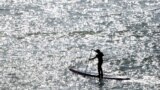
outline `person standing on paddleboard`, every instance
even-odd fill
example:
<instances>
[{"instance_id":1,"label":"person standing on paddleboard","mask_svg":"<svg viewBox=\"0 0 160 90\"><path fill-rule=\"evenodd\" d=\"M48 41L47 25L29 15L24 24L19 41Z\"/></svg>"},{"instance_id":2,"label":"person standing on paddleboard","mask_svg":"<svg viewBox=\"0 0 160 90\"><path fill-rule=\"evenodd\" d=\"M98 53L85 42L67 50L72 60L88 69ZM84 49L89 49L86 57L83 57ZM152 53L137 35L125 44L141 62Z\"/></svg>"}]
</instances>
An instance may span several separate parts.
<instances>
[{"instance_id":1,"label":"person standing on paddleboard","mask_svg":"<svg viewBox=\"0 0 160 90\"><path fill-rule=\"evenodd\" d=\"M94 57L89 59L90 60L94 60L92 59L98 58L98 70L99 78L103 78L103 69L102 71L103 58L104 54L98 49L97 50L93 50L98 54Z\"/></svg>"}]
</instances>

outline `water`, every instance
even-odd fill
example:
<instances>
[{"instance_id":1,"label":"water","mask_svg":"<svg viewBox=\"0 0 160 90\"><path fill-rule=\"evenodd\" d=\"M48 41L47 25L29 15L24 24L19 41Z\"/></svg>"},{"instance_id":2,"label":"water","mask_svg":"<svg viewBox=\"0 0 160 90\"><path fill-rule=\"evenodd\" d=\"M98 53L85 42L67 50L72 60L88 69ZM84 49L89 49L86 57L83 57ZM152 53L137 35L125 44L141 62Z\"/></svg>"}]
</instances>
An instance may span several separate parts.
<instances>
[{"instance_id":1,"label":"water","mask_svg":"<svg viewBox=\"0 0 160 90\"><path fill-rule=\"evenodd\" d=\"M160 55L160 7L160 0L98 0L100 1L94 0L45 0L1 0L0 3L0 86L1 90L160 90L160 65L159 61ZM98 48L105 53L103 68L105 74L114 75L119 75L131 77L131 80L126 81L104 80L104 85L99 85L98 79L94 78L84 77L76 75L69 71L68 67L73 66L84 69L88 66L87 71L91 71L96 72L97 62L96 60L92 62L87 62L92 49L96 49ZM94 56L95 52L91 54Z\"/></svg>"}]
</instances>

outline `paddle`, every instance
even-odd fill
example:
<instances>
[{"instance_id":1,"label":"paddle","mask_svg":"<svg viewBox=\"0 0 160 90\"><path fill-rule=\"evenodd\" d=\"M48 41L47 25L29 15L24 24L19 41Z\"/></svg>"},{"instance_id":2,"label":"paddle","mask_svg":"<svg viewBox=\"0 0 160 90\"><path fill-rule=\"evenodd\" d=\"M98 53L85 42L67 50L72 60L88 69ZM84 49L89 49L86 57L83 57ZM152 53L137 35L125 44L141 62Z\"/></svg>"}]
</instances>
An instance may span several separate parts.
<instances>
[{"instance_id":1,"label":"paddle","mask_svg":"<svg viewBox=\"0 0 160 90\"><path fill-rule=\"evenodd\" d=\"M91 49L91 52L87 61L90 59L92 52L93 49ZM85 72L86 73L88 66L87 64Z\"/></svg>"}]
</instances>

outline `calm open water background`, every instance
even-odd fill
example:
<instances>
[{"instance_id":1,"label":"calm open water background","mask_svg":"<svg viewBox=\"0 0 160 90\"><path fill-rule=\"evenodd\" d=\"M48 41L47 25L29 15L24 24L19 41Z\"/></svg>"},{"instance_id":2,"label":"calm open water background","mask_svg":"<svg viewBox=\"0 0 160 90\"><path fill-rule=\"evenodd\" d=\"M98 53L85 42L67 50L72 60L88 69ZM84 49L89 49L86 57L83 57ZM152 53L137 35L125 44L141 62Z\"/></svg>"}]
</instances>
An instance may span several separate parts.
<instances>
[{"instance_id":1,"label":"calm open water background","mask_svg":"<svg viewBox=\"0 0 160 90\"><path fill-rule=\"evenodd\" d=\"M0 90L159 90L160 88L160 0L1 0L0 3ZM104 85L102 86L98 84L99 82L97 78L81 77L83 76L76 75L69 71L69 66L75 66L84 70L96 72L97 70L97 60L91 62L87 62L92 49L96 49L99 48L105 54L103 68L105 74L114 75L119 75L131 77L131 80L126 81L104 80ZM95 53L92 53L92 58Z\"/></svg>"}]
</instances>

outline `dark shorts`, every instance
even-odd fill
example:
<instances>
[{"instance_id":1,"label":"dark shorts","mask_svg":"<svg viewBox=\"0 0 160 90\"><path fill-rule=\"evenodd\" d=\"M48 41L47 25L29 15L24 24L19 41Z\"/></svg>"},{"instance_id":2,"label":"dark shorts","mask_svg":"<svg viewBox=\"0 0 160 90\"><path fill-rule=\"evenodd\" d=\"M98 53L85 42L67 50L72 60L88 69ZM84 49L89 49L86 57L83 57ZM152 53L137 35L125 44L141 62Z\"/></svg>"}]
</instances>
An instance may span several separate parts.
<instances>
[{"instance_id":1,"label":"dark shorts","mask_svg":"<svg viewBox=\"0 0 160 90\"><path fill-rule=\"evenodd\" d=\"M102 63L98 63L98 67L101 67L102 65Z\"/></svg>"}]
</instances>

